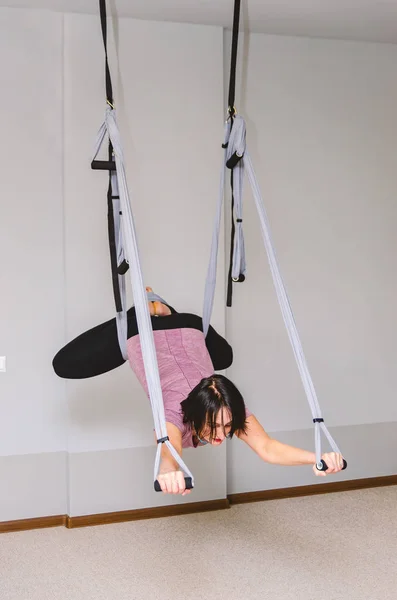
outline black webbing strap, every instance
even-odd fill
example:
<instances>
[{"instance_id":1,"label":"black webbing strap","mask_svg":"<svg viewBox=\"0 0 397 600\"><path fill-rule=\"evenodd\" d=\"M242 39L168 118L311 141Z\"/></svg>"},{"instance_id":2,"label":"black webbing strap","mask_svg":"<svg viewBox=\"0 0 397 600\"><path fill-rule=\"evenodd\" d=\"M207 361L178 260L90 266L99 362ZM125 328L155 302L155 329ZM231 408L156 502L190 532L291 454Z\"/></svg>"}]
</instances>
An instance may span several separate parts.
<instances>
[{"instance_id":1,"label":"black webbing strap","mask_svg":"<svg viewBox=\"0 0 397 600\"><path fill-rule=\"evenodd\" d=\"M115 230L113 206L113 195L111 179L111 175L110 173L107 197L108 213L107 212L108 220L108 233L110 256L112 277L113 291L116 309L116 312L122 312L122 305L119 282L118 275L119 277L117 262L117 249L115 235Z\"/></svg>"},{"instance_id":2,"label":"black webbing strap","mask_svg":"<svg viewBox=\"0 0 397 600\"><path fill-rule=\"evenodd\" d=\"M229 268L227 280L228 280L227 289L227 300L226 304L228 308L232 306L233 283L232 276L233 259L234 247L235 228L234 215L234 204L233 181L233 170L231 173L231 234L230 251L229 264Z\"/></svg>"},{"instance_id":3,"label":"black webbing strap","mask_svg":"<svg viewBox=\"0 0 397 600\"><path fill-rule=\"evenodd\" d=\"M100 14L102 34L104 46L105 56L105 65L106 87L106 94L107 100L110 105L113 105L113 94L111 78L109 66L108 62L107 43L107 19L106 4L106 0L99 0Z\"/></svg>"},{"instance_id":4,"label":"black webbing strap","mask_svg":"<svg viewBox=\"0 0 397 600\"><path fill-rule=\"evenodd\" d=\"M108 161L92 161L91 168L98 170L107 170L109 173L109 180L107 196L107 200L108 210L107 214L108 222L108 234L110 257L112 278L113 290L116 312L122 312L122 305L119 281L119 274L117 262L117 246L115 236L115 228L113 208L113 201L114 199L112 187L112 172L116 170L113 154L113 148L109 139L108 152ZM105 68L106 98L107 102L113 109L113 90L108 59L107 44L107 21L106 0L99 0L100 17L105 56Z\"/></svg>"},{"instance_id":5,"label":"black webbing strap","mask_svg":"<svg viewBox=\"0 0 397 600\"><path fill-rule=\"evenodd\" d=\"M235 105L236 70L237 64L237 56L239 32L240 10L241 0L235 0L234 6L233 27L232 37L231 60L229 84L228 107L229 118L231 119L231 127L233 127L233 118L236 112ZM230 260L228 276L227 295L227 307L232 307L232 287L233 285L232 274L234 243L235 232L234 211L233 177L233 169L231 169L231 192L232 196L231 203L231 235Z\"/></svg>"},{"instance_id":6,"label":"black webbing strap","mask_svg":"<svg viewBox=\"0 0 397 600\"><path fill-rule=\"evenodd\" d=\"M235 100L236 68L237 62L238 38L239 36L239 31L240 9L241 0L235 0L234 8L233 27L232 41L231 58L231 63L229 83L228 108L231 118L235 113L235 108L234 106Z\"/></svg>"}]
</instances>

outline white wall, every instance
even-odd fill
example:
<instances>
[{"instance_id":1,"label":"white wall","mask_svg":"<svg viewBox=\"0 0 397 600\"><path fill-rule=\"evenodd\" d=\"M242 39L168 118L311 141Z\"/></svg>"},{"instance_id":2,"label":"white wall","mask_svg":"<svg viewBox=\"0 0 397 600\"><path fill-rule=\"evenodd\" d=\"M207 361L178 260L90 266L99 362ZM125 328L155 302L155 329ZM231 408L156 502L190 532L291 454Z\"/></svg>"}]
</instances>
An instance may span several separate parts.
<instances>
[{"instance_id":1,"label":"white wall","mask_svg":"<svg viewBox=\"0 0 397 600\"><path fill-rule=\"evenodd\" d=\"M0 224L1 279L0 354L7 356L7 373L0 373L0 456L44 452L54 452L66 449L66 401L63 382L52 375L51 359L64 339L64 296L62 178L62 15L1 8L0 13L0 63L1 81L0 108L3 119L0 153L1 183Z\"/></svg>"},{"instance_id":2,"label":"white wall","mask_svg":"<svg viewBox=\"0 0 397 600\"><path fill-rule=\"evenodd\" d=\"M3 125L0 238L2 254L1 279L0 355L7 355L7 372L0 375L0 520L66 513L73 515L157 505L169 501L150 491L154 451L150 407L127 365L98 379L67 383L54 376L50 362L58 349L77 334L114 315L107 241L106 208L107 175L90 169L93 143L104 114L103 52L98 18L47 12L0 9L0 23ZM395 207L397 48L393 46L257 36L250 37L249 60L237 105L247 119L249 144L270 219L277 252L325 418L350 463L342 478L395 473L397 411L393 396L395 377L394 268L396 211ZM218 28L121 20L110 34L110 52L132 200L146 281L178 307L200 313L218 185L224 110L222 82L222 31ZM248 261L247 282L235 288L233 309L228 311L228 336L235 349L235 362L229 372L268 431L286 442L313 448L311 419L282 322L249 193L244 214ZM313 483L310 471L264 466L236 440L228 446L228 492ZM225 450L186 453L199 483L191 501L222 497L226 494ZM225 256L221 253L214 325L223 333Z\"/></svg>"},{"instance_id":3,"label":"white wall","mask_svg":"<svg viewBox=\"0 0 397 600\"><path fill-rule=\"evenodd\" d=\"M7 372L0 375L0 520L7 520L65 513L67 505L66 450L67 442L67 408L64 382L53 376L51 358L65 339L62 179L62 15L4 9L0 9L0 68L2 84L0 107L2 115L2 141L0 145L1 191L0 214L0 247L1 257L0 280L0 354L7 357Z\"/></svg>"},{"instance_id":4,"label":"white wall","mask_svg":"<svg viewBox=\"0 0 397 600\"><path fill-rule=\"evenodd\" d=\"M252 35L241 43L246 69L240 83L237 106L247 120L247 140L270 221L278 258L324 417L350 464L345 479L396 471L395 453L381 456L374 451L384 441L370 436L364 448L361 440L354 444L358 424L397 423L397 406L395 400L397 350L394 341L396 337L395 302L397 283L395 272L397 209L397 156L396 152L397 46ZM311 417L279 309L249 188L247 183L244 225L247 242L248 275L245 284L235 286L234 305L228 312L227 333L235 348L235 362L228 374L239 384L250 406L268 431L285 441L313 449ZM313 482L310 473L298 475L296 470L261 466L235 442L229 453L229 492L277 487ZM230 39L227 35L225 50L228 57ZM376 435L385 435L381 427Z\"/></svg>"},{"instance_id":5,"label":"white wall","mask_svg":"<svg viewBox=\"0 0 397 600\"><path fill-rule=\"evenodd\" d=\"M167 503L161 495L152 492L152 473L155 449L150 405L128 365L96 379L68 383L55 376L50 362L59 348L82 331L114 316L107 234L107 174L90 169L95 138L105 112L104 57L99 17L55 14L49 12L0 9L1 64L3 89L1 96L5 130L1 147L2 185L1 242L3 251L0 355L7 355L8 371L1 375L0 481L2 489L9 488L0 505L0 520L64 513L75 515ZM121 20L108 32L115 91L145 281L179 309L200 313L212 230L211 220L217 196L223 125L222 102L223 35L221 28ZM205 452L201 461L186 457L200 484L190 502L226 496L225 450L213 457ZM223 289L218 290L213 324L224 333ZM32 494L34 479L41 481L42 494ZM221 254L220 277L225 273Z\"/></svg>"}]
</instances>

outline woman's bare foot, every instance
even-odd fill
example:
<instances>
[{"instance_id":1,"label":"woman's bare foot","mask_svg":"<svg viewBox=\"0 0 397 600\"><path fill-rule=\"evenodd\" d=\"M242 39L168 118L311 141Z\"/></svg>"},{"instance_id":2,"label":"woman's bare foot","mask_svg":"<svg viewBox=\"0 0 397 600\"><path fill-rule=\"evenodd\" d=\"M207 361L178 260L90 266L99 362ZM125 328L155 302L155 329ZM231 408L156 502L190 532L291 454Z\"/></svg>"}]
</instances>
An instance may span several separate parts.
<instances>
[{"instance_id":1,"label":"woman's bare foot","mask_svg":"<svg viewBox=\"0 0 397 600\"><path fill-rule=\"evenodd\" d=\"M158 301L153 301L155 302L150 302L148 303L149 307L150 315L159 317L160 316L167 316L171 314L171 311L168 306ZM153 291L151 287L146 287L146 291L148 292L152 292Z\"/></svg>"}]
</instances>

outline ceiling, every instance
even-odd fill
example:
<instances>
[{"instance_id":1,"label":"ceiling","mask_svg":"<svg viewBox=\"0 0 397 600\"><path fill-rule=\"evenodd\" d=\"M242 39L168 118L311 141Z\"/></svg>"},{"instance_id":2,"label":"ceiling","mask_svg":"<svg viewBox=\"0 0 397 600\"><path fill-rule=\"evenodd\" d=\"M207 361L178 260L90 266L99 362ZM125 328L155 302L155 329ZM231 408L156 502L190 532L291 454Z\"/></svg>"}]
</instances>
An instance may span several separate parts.
<instances>
[{"instance_id":1,"label":"ceiling","mask_svg":"<svg viewBox=\"0 0 397 600\"><path fill-rule=\"evenodd\" d=\"M328 38L376 42L397 43L397 0L242 0L242 27L251 31L271 34ZM169 21L216 25L230 28L232 22L233 0L107 0L109 9L116 16L161 21ZM98 0L0 0L0 6L20 8L42 8L56 11L98 14Z\"/></svg>"}]
</instances>

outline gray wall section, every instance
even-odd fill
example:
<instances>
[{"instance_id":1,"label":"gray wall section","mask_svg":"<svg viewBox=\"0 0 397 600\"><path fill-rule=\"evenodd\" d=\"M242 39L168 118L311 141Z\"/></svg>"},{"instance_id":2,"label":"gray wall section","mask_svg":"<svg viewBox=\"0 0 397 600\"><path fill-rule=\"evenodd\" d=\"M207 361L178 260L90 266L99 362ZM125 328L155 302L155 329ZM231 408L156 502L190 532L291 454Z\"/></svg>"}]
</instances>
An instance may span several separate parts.
<instances>
[{"instance_id":1,"label":"gray wall section","mask_svg":"<svg viewBox=\"0 0 397 600\"><path fill-rule=\"evenodd\" d=\"M271 465L264 463L244 444L237 440L233 440L229 446L227 458L228 467L227 472L227 494L274 489L348 480L392 475L397 473L397 422L389 422L366 425L335 427L330 429L348 463L348 469L334 476L330 475L325 478L315 476L311 467L283 467ZM272 437L282 442L308 450L314 451L314 435L312 429L283 432L268 432ZM328 443L325 439L323 443L323 452L330 451Z\"/></svg>"},{"instance_id":2,"label":"gray wall section","mask_svg":"<svg viewBox=\"0 0 397 600\"><path fill-rule=\"evenodd\" d=\"M215 449L206 447L199 450L187 450L184 458L195 476L195 489L193 493L183 498L162 495L153 491L153 471L155 446L138 448L77 453L68 454L64 452L8 456L0 457L0 521L7 521L67 514L74 516L129 510L174 504L221 499L226 497L226 472L225 467L226 447Z\"/></svg>"},{"instance_id":3,"label":"gray wall section","mask_svg":"<svg viewBox=\"0 0 397 600\"><path fill-rule=\"evenodd\" d=\"M64 341L64 285L62 235L63 225L62 202L62 15L49 12L12 10L0 7L0 66L1 78L0 111L3 116L2 138L8 141L0 145L0 254L1 258L0 281L0 355L6 355L7 371L0 374L0 455L34 454L66 450L67 426L65 383L54 376L51 365L52 357Z\"/></svg>"},{"instance_id":4,"label":"gray wall section","mask_svg":"<svg viewBox=\"0 0 397 600\"><path fill-rule=\"evenodd\" d=\"M51 358L65 341L114 314L109 278L106 224L106 174L94 174L89 167L94 138L103 116L103 52L97 17L2 9L0 15L3 79L11 93L3 97L7 143L0 154L9 176L1 181L2 197L9 199L0 218L0 239L4 245L0 354L6 354L8 370L0 379L0 521L64 514L73 516L178 503L180 499L153 493L152 477L154 450L149 405L125 368L96 380L64 385L51 371ZM248 64L236 104L247 119L249 144L269 216L278 256L327 423L350 464L348 471L325 481L387 475L397 472L396 445L397 435L395 314L396 186L395 120L397 46L255 36L240 46ZM200 311L218 185L222 126L222 36L221 29L123 20L117 29L120 71L115 70L115 85L120 95L120 121L133 183L132 193L146 278L152 286L185 310ZM235 288L233 311L228 312L227 334L236 354L230 376L238 384L251 409L275 437L290 444L313 450L313 431L307 428L307 408L276 300L251 201L247 203L244 216L249 276L243 286ZM186 460L196 476L196 490L182 502L223 498L228 494L325 482L308 469L265 465L237 439L223 448L186 452ZM226 264L222 239L214 326L224 331L223 276ZM164 115L158 111L158 88L173 90L161 96ZM172 140L172 150L164 163L164 145ZM66 291L59 265L66 260ZM22 151L29 159L21 166L15 159ZM115 60L115 41L109 31L111 55ZM26 266L22 278L15 270L15 263ZM39 177L42 163L48 167L47 177ZM168 63L166 72L157 58L160 54ZM173 278L161 264L173 264ZM64 301L68 334L64 337ZM187 201L191 227L186 228ZM84 102L76 102L83 88ZM64 225L66 253L61 238ZM143 53L133 52L138 42Z\"/></svg>"},{"instance_id":5,"label":"gray wall section","mask_svg":"<svg viewBox=\"0 0 397 600\"><path fill-rule=\"evenodd\" d=\"M191 449L184 452L184 458L195 478L195 489L191 494L181 498L154 492L153 485L153 471L155 447L141 447L139 448L78 453L70 454L70 516L75 516L137 509L183 503L221 499L226 497L225 447L217 449L205 447L195 450Z\"/></svg>"},{"instance_id":6,"label":"gray wall section","mask_svg":"<svg viewBox=\"0 0 397 600\"><path fill-rule=\"evenodd\" d=\"M349 463L348 470L340 474L326 478L316 478L309 467L282 467L265 464L247 447L237 439L220 448L205 448L185 451L186 460L196 477L196 486L194 492L185 498L166 496L154 492L152 483L154 447L75 453L69 455L69 465L66 452L0 457L0 521L4 521L64 514L75 516L128 510L225 498L227 494L273 489L371 477L387 476L397 473L397 457L396 453L397 423L381 423L377 424L332 428ZM299 431L277 432L270 434L283 442L307 449L313 448L312 429ZM221 468L227 454L228 472Z\"/></svg>"},{"instance_id":7,"label":"gray wall section","mask_svg":"<svg viewBox=\"0 0 397 600\"><path fill-rule=\"evenodd\" d=\"M279 264L325 422L351 465L341 478L372 477L395 471L397 405L395 401L397 355L395 305L397 282L395 265L397 216L396 185L397 156L394 150L397 131L394 106L397 100L397 46L256 35L241 40L236 106L247 121L247 142L265 204ZM238 385L249 407L267 431L288 443L314 450L311 416L279 307L250 191L246 184L244 218L247 258L247 277L245 283L234 287L233 308L227 311L227 336L234 349L235 360L227 375ZM228 489L231 493L313 483L310 470L262 466L237 443L230 450L228 464ZM230 34L226 34L225 56L229 56ZM394 437L385 439L383 430Z\"/></svg>"},{"instance_id":8,"label":"gray wall section","mask_svg":"<svg viewBox=\"0 0 397 600\"><path fill-rule=\"evenodd\" d=\"M7 521L61 515L67 514L67 452L54 452L49 453L6 456L0 457L0 521Z\"/></svg>"}]
</instances>

